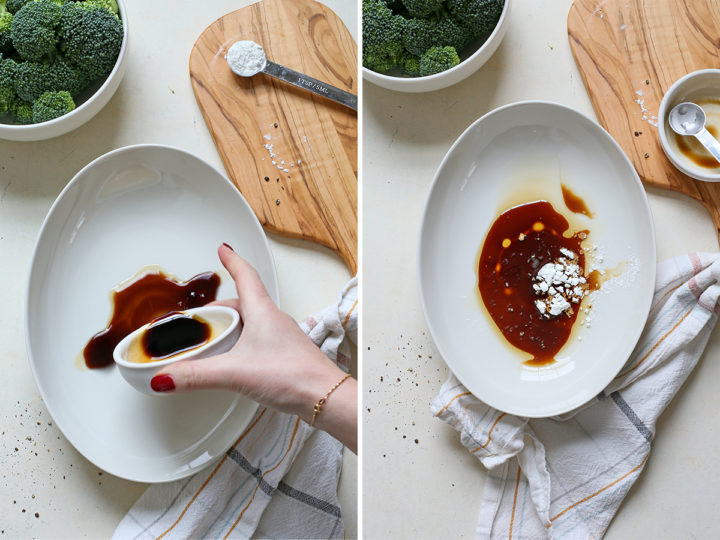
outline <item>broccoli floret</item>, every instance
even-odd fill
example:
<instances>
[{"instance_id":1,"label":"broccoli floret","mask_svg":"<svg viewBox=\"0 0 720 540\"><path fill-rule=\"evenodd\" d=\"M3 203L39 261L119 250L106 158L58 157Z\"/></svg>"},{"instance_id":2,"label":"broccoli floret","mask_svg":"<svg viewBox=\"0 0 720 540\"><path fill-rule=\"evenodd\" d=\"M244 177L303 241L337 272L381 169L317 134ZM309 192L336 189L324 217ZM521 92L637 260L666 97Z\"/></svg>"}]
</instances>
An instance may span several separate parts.
<instances>
[{"instance_id":1,"label":"broccoli floret","mask_svg":"<svg viewBox=\"0 0 720 540\"><path fill-rule=\"evenodd\" d=\"M469 29L475 37L482 35L489 34L496 26L503 9L505 0L448 0L447 3L452 16L463 26Z\"/></svg>"},{"instance_id":2,"label":"broccoli floret","mask_svg":"<svg viewBox=\"0 0 720 540\"><path fill-rule=\"evenodd\" d=\"M57 41L55 28L60 21L61 13L61 7L49 0L34 0L23 6L14 16L12 23L11 36L13 46L22 59L30 61L39 61L55 52Z\"/></svg>"},{"instance_id":3,"label":"broccoli floret","mask_svg":"<svg viewBox=\"0 0 720 540\"><path fill-rule=\"evenodd\" d=\"M458 51L462 51L472 40L476 35L467 27L459 24L450 17L446 17L438 20L434 30L435 46L448 46L453 47Z\"/></svg>"},{"instance_id":4,"label":"broccoli floret","mask_svg":"<svg viewBox=\"0 0 720 540\"><path fill-rule=\"evenodd\" d=\"M69 92L65 91L58 92L46 92L32 103L33 123L45 122L57 118L66 114L75 109L75 104Z\"/></svg>"},{"instance_id":5,"label":"broccoli floret","mask_svg":"<svg viewBox=\"0 0 720 540\"><path fill-rule=\"evenodd\" d=\"M23 124L29 124L33 123L33 116L32 103L17 99L14 103L11 109L11 113L14 115L16 123Z\"/></svg>"},{"instance_id":6,"label":"broccoli floret","mask_svg":"<svg viewBox=\"0 0 720 540\"><path fill-rule=\"evenodd\" d=\"M83 4L91 5L103 8L117 16L119 9L116 0L84 0Z\"/></svg>"},{"instance_id":7,"label":"broccoli floret","mask_svg":"<svg viewBox=\"0 0 720 540\"><path fill-rule=\"evenodd\" d=\"M460 60L456 50L452 47L433 47L426 52L420 57L419 66L419 76L429 76L449 69L459 64Z\"/></svg>"},{"instance_id":8,"label":"broccoli floret","mask_svg":"<svg viewBox=\"0 0 720 540\"><path fill-rule=\"evenodd\" d=\"M432 47L452 46L459 51L466 47L473 37L469 30L448 17L443 17L438 19L411 19L407 20L403 30L403 43L406 50L413 55L420 56Z\"/></svg>"},{"instance_id":9,"label":"broccoli floret","mask_svg":"<svg viewBox=\"0 0 720 540\"><path fill-rule=\"evenodd\" d=\"M404 6L412 17L422 18L427 17L434 13L438 12L442 8L443 0L401 0Z\"/></svg>"},{"instance_id":10,"label":"broccoli floret","mask_svg":"<svg viewBox=\"0 0 720 540\"><path fill-rule=\"evenodd\" d=\"M403 54L402 32L405 20L401 17L393 14L391 10L381 1L371 0L363 0L362 8L363 26L363 66L378 72L384 72L397 65Z\"/></svg>"},{"instance_id":11,"label":"broccoli floret","mask_svg":"<svg viewBox=\"0 0 720 540\"><path fill-rule=\"evenodd\" d=\"M114 15L105 9L86 2L76 2L64 5L61 9L62 15L58 29L61 49L67 60L90 80L94 80L108 75L114 66L121 48L123 36L123 29L121 21Z\"/></svg>"},{"instance_id":12,"label":"broccoli floret","mask_svg":"<svg viewBox=\"0 0 720 540\"><path fill-rule=\"evenodd\" d=\"M436 44L434 41L434 31L436 23L433 21L423 19L413 18L405 21L403 28L403 46L409 53L416 56L420 56L430 48Z\"/></svg>"},{"instance_id":13,"label":"broccoli floret","mask_svg":"<svg viewBox=\"0 0 720 540\"><path fill-rule=\"evenodd\" d=\"M405 73L409 76L414 77L419 76L420 70L419 57L411 55L406 58L403 64L403 68Z\"/></svg>"},{"instance_id":14,"label":"broccoli floret","mask_svg":"<svg viewBox=\"0 0 720 540\"><path fill-rule=\"evenodd\" d=\"M13 15L6 11L0 11L0 52L11 52L12 50L11 28L12 28Z\"/></svg>"},{"instance_id":15,"label":"broccoli floret","mask_svg":"<svg viewBox=\"0 0 720 540\"><path fill-rule=\"evenodd\" d=\"M73 69L63 60L56 60L55 62L47 63L21 62L17 64L15 79L15 89L18 96L25 101L33 102L46 92L65 90L69 91L72 95L76 95L86 86L86 82L78 72Z\"/></svg>"},{"instance_id":16,"label":"broccoli floret","mask_svg":"<svg viewBox=\"0 0 720 540\"><path fill-rule=\"evenodd\" d=\"M3 59L0 54L0 115L10 113L16 99L16 95L14 87L15 74L17 65L12 59Z\"/></svg>"},{"instance_id":17,"label":"broccoli floret","mask_svg":"<svg viewBox=\"0 0 720 540\"><path fill-rule=\"evenodd\" d=\"M14 14L22 8L26 4L32 0L5 0L5 6L8 12Z\"/></svg>"}]
</instances>

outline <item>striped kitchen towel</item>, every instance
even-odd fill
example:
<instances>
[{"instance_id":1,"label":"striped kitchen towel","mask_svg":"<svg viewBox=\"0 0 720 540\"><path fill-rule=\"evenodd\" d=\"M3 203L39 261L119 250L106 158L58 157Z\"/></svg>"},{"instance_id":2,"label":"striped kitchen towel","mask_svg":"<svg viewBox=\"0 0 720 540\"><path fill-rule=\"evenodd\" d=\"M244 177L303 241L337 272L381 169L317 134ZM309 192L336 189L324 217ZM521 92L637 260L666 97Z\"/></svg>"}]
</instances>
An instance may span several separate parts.
<instances>
[{"instance_id":1,"label":"striped kitchen towel","mask_svg":"<svg viewBox=\"0 0 720 540\"><path fill-rule=\"evenodd\" d=\"M580 408L560 417L541 419L522 418L503 413L488 406L472 396L452 374L430 406L434 414L461 432L461 442L489 471L481 504L476 538L541 538L588 539L602 536L631 486L639 476L648 458L657 419L695 366L705 347L720 310L720 256L716 254L690 254L659 264L653 304L644 331L632 355L619 374L601 394Z\"/></svg>"},{"instance_id":2,"label":"striped kitchen towel","mask_svg":"<svg viewBox=\"0 0 720 540\"><path fill-rule=\"evenodd\" d=\"M248 538L252 536L279 538L344 538L344 528L337 496L337 489L342 462L342 444L324 432L316 430L295 416L260 407L250 424L216 465L185 479L150 486L130 510L118 526L112 538L120 540L158 538ZM341 293L338 302L300 324L303 329L325 353L347 371L349 344L344 338L357 342L357 278L353 278Z\"/></svg>"}]
</instances>

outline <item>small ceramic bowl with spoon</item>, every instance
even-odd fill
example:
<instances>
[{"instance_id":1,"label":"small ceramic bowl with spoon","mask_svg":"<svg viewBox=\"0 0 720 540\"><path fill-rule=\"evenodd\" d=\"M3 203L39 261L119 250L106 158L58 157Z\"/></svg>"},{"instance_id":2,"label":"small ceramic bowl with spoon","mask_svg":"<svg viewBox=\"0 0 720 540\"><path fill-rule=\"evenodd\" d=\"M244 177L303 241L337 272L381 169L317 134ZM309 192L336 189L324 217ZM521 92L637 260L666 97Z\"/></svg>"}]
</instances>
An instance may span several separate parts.
<instances>
[{"instance_id":1,"label":"small ceramic bowl with spoon","mask_svg":"<svg viewBox=\"0 0 720 540\"><path fill-rule=\"evenodd\" d=\"M153 376L166 366L182 360L195 360L227 352L237 341L242 331L238 312L230 307L215 305L168 313L141 327L125 337L114 349L113 356L121 374L129 384L144 394L159 395L151 389L150 383Z\"/></svg>"},{"instance_id":2,"label":"small ceramic bowl with spoon","mask_svg":"<svg viewBox=\"0 0 720 540\"><path fill-rule=\"evenodd\" d=\"M674 83L665 94L661 102L658 117L658 129L661 145L666 155L676 168L687 175L698 180L712 182L720 182L720 95L720 69L707 69L689 73Z\"/></svg>"}]
</instances>

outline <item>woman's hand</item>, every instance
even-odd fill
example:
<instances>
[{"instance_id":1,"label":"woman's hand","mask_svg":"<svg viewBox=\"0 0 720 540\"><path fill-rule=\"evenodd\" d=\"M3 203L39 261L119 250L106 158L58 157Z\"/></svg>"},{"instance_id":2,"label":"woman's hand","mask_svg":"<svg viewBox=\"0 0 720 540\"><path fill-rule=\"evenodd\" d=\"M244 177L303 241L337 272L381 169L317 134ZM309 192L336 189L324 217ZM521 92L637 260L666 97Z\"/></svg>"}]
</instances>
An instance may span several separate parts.
<instances>
[{"instance_id":1,"label":"woman's hand","mask_svg":"<svg viewBox=\"0 0 720 540\"><path fill-rule=\"evenodd\" d=\"M312 420L314 405L345 375L302 331L294 320L276 307L255 270L226 244L217 250L221 261L236 283L238 299L215 302L237 309L243 326L241 336L233 348L226 353L200 360L181 361L163 368L152 380L151 385L156 392L179 392L197 389L219 388L236 391L268 407L299 416L308 423ZM357 444L357 382L351 378L338 387L331 395L316 418L314 426L327 431L355 452Z\"/></svg>"}]
</instances>

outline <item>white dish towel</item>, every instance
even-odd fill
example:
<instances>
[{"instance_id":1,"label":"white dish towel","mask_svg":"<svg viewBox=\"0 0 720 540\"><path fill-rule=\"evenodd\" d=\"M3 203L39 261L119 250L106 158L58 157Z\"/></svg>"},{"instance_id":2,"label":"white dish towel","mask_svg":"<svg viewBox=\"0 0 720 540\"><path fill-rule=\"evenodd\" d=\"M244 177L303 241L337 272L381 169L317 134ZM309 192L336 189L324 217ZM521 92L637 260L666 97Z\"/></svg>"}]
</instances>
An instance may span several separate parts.
<instances>
[{"instance_id":1,"label":"white dish towel","mask_svg":"<svg viewBox=\"0 0 720 540\"><path fill-rule=\"evenodd\" d=\"M430 406L434 414L461 432L461 442L489 471L482 501L476 533L477 539L538 538L588 539L602 536L631 486L639 476L648 458L657 418L676 393L701 356L720 310L720 256L716 254L689 254L659 264L653 304L643 333L632 355L619 374L601 394L587 404L561 417L530 420L502 413L473 397L452 374Z\"/></svg>"},{"instance_id":2,"label":"white dish towel","mask_svg":"<svg viewBox=\"0 0 720 540\"><path fill-rule=\"evenodd\" d=\"M337 496L337 489L342 463L342 444L324 432L315 430L297 417L260 407L249 426L217 464L186 479L150 486L118 525L113 537L118 540L160 538L249 538L253 536L279 538L344 538L344 528ZM345 287L336 303L299 325L325 353L347 371L347 363L349 359L347 337L356 342L357 330L357 278L353 278Z\"/></svg>"}]
</instances>

